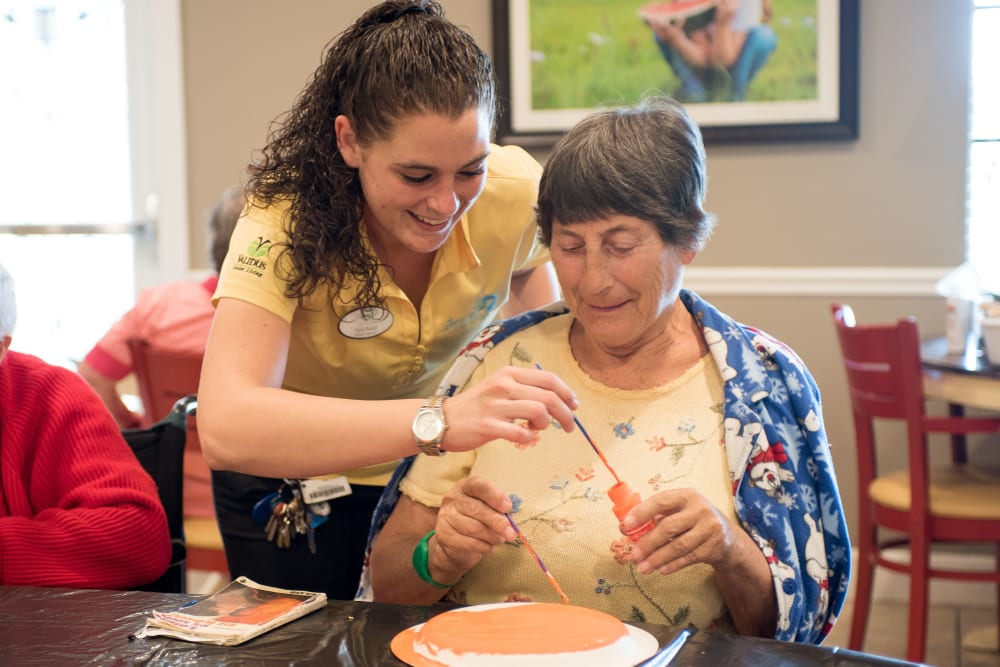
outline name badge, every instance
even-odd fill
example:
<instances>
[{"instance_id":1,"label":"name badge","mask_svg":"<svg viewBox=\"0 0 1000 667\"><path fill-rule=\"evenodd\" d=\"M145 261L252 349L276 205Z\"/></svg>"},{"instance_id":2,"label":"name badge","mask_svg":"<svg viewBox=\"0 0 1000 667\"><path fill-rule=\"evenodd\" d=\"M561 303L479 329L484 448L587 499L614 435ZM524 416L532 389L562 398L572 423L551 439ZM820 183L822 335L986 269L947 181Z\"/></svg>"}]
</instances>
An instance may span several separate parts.
<instances>
[{"instance_id":1,"label":"name badge","mask_svg":"<svg viewBox=\"0 0 1000 667\"><path fill-rule=\"evenodd\" d=\"M373 307L354 310L348 313L339 321L338 328L340 333L346 337L354 339L365 339L377 336L388 330L393 324L393 316L389 310L379 307Z\"/></svg>"},{"instance_id":2,"label":"name badge","mask_svg":"<svg viewBox=\"0 0 1000 667\"><path fill-rule=\"evenodd\" d=\"M340 476L325 479L302 479L300 483L303 501L308 505L319 503L352 494L350 485L346 477Z\"/></svg>"}]
</instances>

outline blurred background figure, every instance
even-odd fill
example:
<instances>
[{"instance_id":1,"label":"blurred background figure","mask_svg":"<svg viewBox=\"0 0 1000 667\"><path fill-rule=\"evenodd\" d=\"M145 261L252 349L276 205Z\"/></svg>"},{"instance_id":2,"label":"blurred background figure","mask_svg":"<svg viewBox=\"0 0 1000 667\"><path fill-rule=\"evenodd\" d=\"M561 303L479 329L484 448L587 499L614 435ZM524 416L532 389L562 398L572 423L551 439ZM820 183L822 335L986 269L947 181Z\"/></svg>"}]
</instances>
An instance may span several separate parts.
<instances>
[{"instance_id":1,"label":"blurred background figure","mask_svg":"<svg viewBox=\"0 0 1000 667\"><path fill-rule=\"evenodd\" d=\"M184 280L148 288L140 292L135 304L95 345L78 365L78 372L94 388L121 428L136 428L158 420L166 415L148 415L145 424L141 415L134 412L123 402L117 383L134 371L133 362L127 342L130 338L143 339L160 349L181 353L203 354L214 314L211 298L218 284L218 274L227 251L230 235L244 207L245 199L241 188L235 186L226 190L211 212L208 228L213 274L202 281Z\"/></svg>"},{"instance_id":2,"label":"blurred background figure","mask_svg":"<svg viewBox=\"0 0 1000 667\"><path fill-rule=\"evenodd\" d=\"M13 278L0 264L0 470L3 476L0 492L0 585L62 586L80 588L127 588L152 582L166 571L172 553L165 514L153 481L143 469L94 391L74 372L49 364L35 356L9 350L16 318Z\"/></svg>"},{"instance_id":3,"label":"blurred background figure","mask_svg":"<svg viewBox=\"0 0 1000 667\"><path fill-rule=\"evenodd\" d=\"M662 55L680 80L680 87L673 95L682 102L719 102L744 100L750 82L767 61L777 45L776 35L768 24L773 12L770 0L718 0L714 5L714 18L703 25L696 18L676 19L645 16Z\"/></svg>"}]
</instances>

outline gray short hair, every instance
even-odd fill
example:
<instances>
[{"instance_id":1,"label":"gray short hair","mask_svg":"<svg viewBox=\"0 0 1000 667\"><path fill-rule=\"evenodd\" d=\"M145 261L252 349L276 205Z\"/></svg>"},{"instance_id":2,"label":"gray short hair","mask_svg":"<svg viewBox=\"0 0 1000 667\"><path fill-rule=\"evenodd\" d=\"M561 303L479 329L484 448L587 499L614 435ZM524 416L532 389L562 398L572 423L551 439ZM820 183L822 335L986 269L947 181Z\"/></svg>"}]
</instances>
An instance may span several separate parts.
<instances>
[{"instance_id":1,"label":"gray short hair","mask_svg":"<svg viewBox=\"0 0 1000 667\"><path fill-rule=\"evenodd\" d=\"M218 202L214 205L209 218L209 249L213 267L217 273L221 271L229 246L230 238L237 222L245 208L246 200L243 189L238 186L231 186L223 192Z\"/></svg>"},{"instance_id":2,"label":"gray short hair","mask_svg":"<svg viewBox=\"0 0 1000 667\"><path fill-rule=\"evenodd\" d=\"M572 128L558 141L544 167L536 209L540 235L547 246L551 241L553 221L570 224L618 214L642 219L654 225L663 241L679 249L701 251L714 229L715 218L702 207L707 187L706 158L700 130L679 102L664 96L648 96L634 106L592 112Z\"/></svg>"},{"instance_id":3,"label":"gray short hair","mask_svg":"<svg viewBox=\"0 0 1000 667\"><path fill-rule=\"evenodd\" d=\"M0 339L8 336L12 336L16 322L16 305L14 287L14 281L12 277L2 264L0 264Z\"/></svg>"}]
</instances>

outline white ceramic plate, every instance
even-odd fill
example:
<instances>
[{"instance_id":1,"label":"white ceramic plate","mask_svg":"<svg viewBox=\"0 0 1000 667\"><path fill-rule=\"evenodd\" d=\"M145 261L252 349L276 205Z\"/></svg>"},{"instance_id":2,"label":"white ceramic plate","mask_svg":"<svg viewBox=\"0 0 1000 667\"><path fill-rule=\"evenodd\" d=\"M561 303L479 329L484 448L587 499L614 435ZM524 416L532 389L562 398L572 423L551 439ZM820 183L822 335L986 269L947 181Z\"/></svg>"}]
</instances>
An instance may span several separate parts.
<instances>
[{"instance_id":1,"label":"white ceramic plate","mask_svg":"<svg viewBox=\"0 0 1000 667\"><path fill-rule=\"evenodd\" d=\"M573 653L574 667L633 667L654 655L659 648L658 640L646 630L624 623L635 645L635 653L627 665L609 665L604 661L589 661L585 653ZM412 667L445 667L443 663L429 659L415 652L414 643L423 624L413 626L397 634L391 641L390 648L395 656ZM507 607L513 604L534 604L532 603L496 603L498 604L475 605L475 608L485 610L502 606ZM510 665L517 666L523 658L511 656Z\"/></svg>"}]
</instances>

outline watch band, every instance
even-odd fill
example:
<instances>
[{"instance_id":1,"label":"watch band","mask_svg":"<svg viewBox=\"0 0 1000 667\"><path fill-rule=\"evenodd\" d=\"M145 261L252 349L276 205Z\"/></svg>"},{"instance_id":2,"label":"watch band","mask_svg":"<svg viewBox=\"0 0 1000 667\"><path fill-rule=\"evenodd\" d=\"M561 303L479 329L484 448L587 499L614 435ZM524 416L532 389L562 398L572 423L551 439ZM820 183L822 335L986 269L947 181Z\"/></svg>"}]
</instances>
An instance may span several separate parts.
<instances>
[{"instance_id":1,"label":"watch band","mask_svg":"<svg viewBox=\"0 0 1000 667\"><path fill-rule=\"evenodd\" d=\"M443 395L435 395L425 400L418 411L415 424L428 412L433 413L435 417L440 423L440 429L435 437L429 439L425 439L418 435L415 429L413 434L416 444L422 453L432 456L443 456L446 452L439 447L449 426L448 425L443 410L443 404L447 396Z\"/></svg>"}]
</instances>

